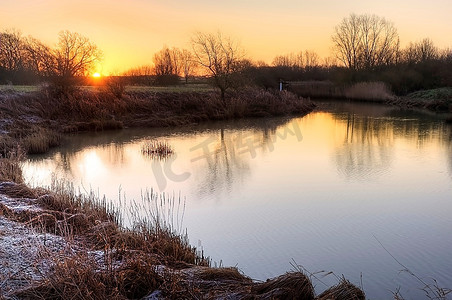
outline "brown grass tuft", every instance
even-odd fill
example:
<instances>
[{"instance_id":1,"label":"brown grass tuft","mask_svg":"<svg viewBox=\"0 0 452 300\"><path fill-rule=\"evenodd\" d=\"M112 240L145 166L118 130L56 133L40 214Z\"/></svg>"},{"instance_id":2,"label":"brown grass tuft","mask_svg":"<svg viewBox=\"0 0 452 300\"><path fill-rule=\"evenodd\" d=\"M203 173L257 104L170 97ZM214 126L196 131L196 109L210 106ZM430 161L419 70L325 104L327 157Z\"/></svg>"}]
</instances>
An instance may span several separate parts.
<instances>
[{"instance_id":1,"label":"brown grass tuft","mask_svg":"<svg viewBox=\"0 0 452 300\"><path fill-rule=\"evenodd\" d=\"M6 157L2 157L0 154L0 182L9 181L7 182L23 183L23 178L22 174L21 161L24 156L24 151L19 147L17 146L13 149L8 149L10 150Z\"/></svg>"},{"instance_id":2,"label":"brown grass tuft","mask_svg":"<svg viewBox=\"0 0 452 300\"><path fill-rule=\"evenodd\" d=\"M186 236L173 231L172 227L167 223L162 221L161 212L156 213L157 218L145 218L137 219L133 229L121 228L119 213L108 206L104 199L99 199L94 194L84 195L76 194L72 186L60 182L54 182L51 193L39 197L36 203L45 208L46 216L38 217L33 216L26 221L36 224L42 224L46 229L59 234L82 234L88 243L97 249L103 249L108 246L115 249L137 250L158 255L164 257L168 264L174 264L180 262L205 266L209 265L209 260L198 253L196 249L190 245Z\"/></svg>"},{"instance_id":3,"label":"brown grass tuft","mask_svg":"<svg viewBox=\"0 0 452 300\"><path fill-rule=\"evenodd\" d=\"M167 158L173 154L174 152L171 146L167 142L163 142L155 140L150 140L152 141L148 141L143 144L141 150L142 154L152 158L162 159Z\"/></svg>"},{"instance_id":4,"label":"brown grass tuft","mask_svg":"<svg viewBox=\"0 0 452 300\"><path fill-rule=\"evenodd\" d=\"M113 235L107 237L108 242L113 246L128 249L134 249L159 255L160 257L164 257L167 265L176 265L180 262L196 265L201 265L205 266L209 265L209 260L198 254L195 248L190 245L187 238L163 229L156 229L154 224L149 223L130 230L123 229L119 230Z\"/></svg>"},{"instance_id":5,"label":"brown grass tuft","mask_svg":"<svg viewBox=\"0 0 452 300\"><path fill-rule=\"evenodd\" d=\"M330 299L341 300L365 300L365 293L360 289L354 285L344 278L342 278L338 284L328 289L322 293L316 298L319 300L326 300Z\"/></svg>"},{"instance_id":6,"label":"brown grass tuft","mask_svg":"<svg viewBox=\"0 0 452 300\"><path fill-rule=\"evenodd\" d=\"M291 299L310 300L314 299L314 289L311 282L308 277L304 274L300 272L290 272L276 278L260 284L258 284L252 287L252 293L262 298L267 299Z\"/></svg>"},{"instance_id":7,"label":"brown grass tuft","mask_svg":"<svg viewBox=\"0 0 452 300\"><path fill-rule=\"evenodd\" d=\"M118 282L118 286L120 293L130 299L139 299L147 295L151 292L159 288L163 283L163 279L157 272L158 261L154 257L144 253L139 253L134 255L124 264L120 267L116 274L116 281Z\"/></svg>"},{"instance_id":8,"label":"brown grass tuft","mask_svg":"<svg viewBox=\"0 0 452 300\"><path fill-rule=\"evenodd\" d=\"M232 267L222 268L201 268L198 274L199 278L203 280L216 281L236 281L244 283L252 283L251 279L241 274L237 268Z\"/></svg>"},{"instance_id":9,"label":"brown grass tuft","mask_svg":"<svg viewBox=\"0 0 452 300\"><path fill-rule=\"evenodd\" d=\"M48 152L49 149L53 147L59 146L61 142L61 135L55 131L39 127L34 126L34 127L31 131L32 133L28 135L21 139L21 143L28 154L40 154Z\"/></svg>"},{"instance_id":10,"label":"brown grass tuft","mask_svg":"<svg viewBox=\"0 0 452 300\"><path fill-rule=\"evenodd\" d=\"M22 183L18 184L13 183L15 184L1 184L0 187L0 193L1 193L13 198L36 198L38 195L38 191L35 189L33 189Z\"/></svg>"},{"instance_id":11,"label":"brown grass tuft","mask_svg":"<svg viewBox=\"0 0 452 300\"><path fill-rule=\"evenodd\" d=\"M24 299L78 299L82 300L89 299L110 299L112 300L127 299L121 295L116 287L114 276L110 276L104 272L99 272L96 268L97 264L96 261L85 253L79 254L64 258L62 261L57 261L53 269L52 275L47 277L45 280L36 285L24 290L16 292L15 296Z\"/></svg>"},{"instance_id":12,"label":"brown grass tuft","mask_svg":"<svg viewBox=\"0 0 452 300\"><path fill-rule=\"evenodd\" d=\"M4 157L2 158L8 157L13 153L14 153L19 146L19 142L14 138L5 134L1 134L0 137L0 158Z\"/></svg>"}]
</instances>

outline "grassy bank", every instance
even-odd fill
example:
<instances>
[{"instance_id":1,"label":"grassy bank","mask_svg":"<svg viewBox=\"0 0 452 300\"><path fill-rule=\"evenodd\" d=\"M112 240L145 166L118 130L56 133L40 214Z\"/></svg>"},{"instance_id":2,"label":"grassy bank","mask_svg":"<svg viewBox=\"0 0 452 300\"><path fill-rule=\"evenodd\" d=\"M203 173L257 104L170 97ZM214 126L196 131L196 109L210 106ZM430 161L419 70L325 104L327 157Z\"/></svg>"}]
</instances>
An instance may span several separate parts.
<instances>
[{"instance_id":1,"label":"grassy bank","mask_svg":"<svg viewBox=\"0 0 452 300\"><path fill-rule=\"evenodd\" d=\"M400 107L422 109L437 113L452 113L452 88L448 87L427 90L423 90L411 93L405 96L395 96L391 91L387 85L381 82L364 82L358 83L348 86L338 86L331 82L319 82L314 81L310 82L295 82L290 84L289 90L302 97L309 97L313 99L336 99L356 101L362 101L383 103L400 106ZM448 120L452 122L451 116Z\"/></svg>"},{"instance_id":2,"label":"grassy bank","mask_svg":"<svg viewBox=\"0 0 452 300\"><path fill-rule=\"evenodd\" d=\"M452 87L444 87L435 89L425 90L414 92L402 97L400 101L403 101L407 105L413 107L427 109L431 111L444 113L448 112L452 112Z\"/></svg>"},{"instance_id":3,"label":"grassy bank","mask_svg":"<svg viewBox=\"0 0 452 300\"><path fill-rule=\"evenodd\" d=\"M99 90L91 91L84 89L78 89L69 94L56 96L44 89L38 92L28 93L5 91L0 93L0 154L4 155L18 144L29 154L46 152L49 148L59 144L63 133L116 129L127 127L154 127L177 126L195 124L207 121L308 113L315 106L309 101L298 97L288 92L270 92L252 88L248 88L238 91L234 91L228 94L224 102L217 93L210 91L199 92L189 91L156 92L145 89L134 89L117 94L113 94L107 90Z\"/></svg>"},{"instance_id":4,"label":"grassy bank","mask_svg":"<svg viewBox=\"0 0 452 300\"><path fill-rule=\"evenodd\" d=\"M75 193L72 187L56 181L49 190L38 188L32 189L21 183L13 183L9 180L21 181L20 154L7 158L0 159L1 168L0 175L0 251L12 251L17 254L12 256L13 261L3 258L4 267L0 272L0 298L9 299L139 299L151 295L160 299L310 299L364 299L364 293L345 279L340 280L337 285L316 296L310 278L298 269L264 282L255 282L235 268L211 268L209 259L189 244L187 236L174 230L165 219L159 196L155 194L149 195L149 199L157 209L146 218L135 217L132 228L122 228L118 211L108 206L105 201L93 195L82 195ZM22 232L14 237L14 244L9 237L14 230Z\"/></svg>"}]
</instances>

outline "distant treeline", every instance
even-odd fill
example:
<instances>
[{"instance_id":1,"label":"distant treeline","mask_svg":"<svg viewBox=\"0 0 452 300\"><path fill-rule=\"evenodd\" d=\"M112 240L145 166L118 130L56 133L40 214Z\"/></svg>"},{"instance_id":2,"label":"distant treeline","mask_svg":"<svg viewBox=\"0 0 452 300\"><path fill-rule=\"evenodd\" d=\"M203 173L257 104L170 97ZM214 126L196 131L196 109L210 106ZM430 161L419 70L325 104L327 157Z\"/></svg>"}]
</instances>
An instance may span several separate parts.
<instances>
[{"instance_id":1,"label":"distant treeline","mask_svg":"<svg viewBox=\"0 0 452 300\"><path fill-rule=\"evenodd\" d=\"M333 57L321 59L317 53L308 50L275 56L271 64L257 62L245 57L235 42L225 37L200 33L192 40L192 50L165 47L151 57L148 64L114 75L122 78L124 83L132 85L173 85L196 82L207 82L209 78L213 84L221 89L223 94L227 89L250 85L260 86L266 89L275 89L279 87L280 82L303 81L322 81L338 86L345 86L360 82L384 82L396 95L402 95L418 90L448 86L452 86L452 49L440 49L428 38L408 44L405 48L401 48L397 31L392 23L382 18L371 15L356 15L352 14L336 26L332 39L334 46ZM85 84L90 81L82 80L92 74L95 64L101 60L102 52L86 38L78 34L66 31L60 32L58 45L54 49L32 37L23 37L19 31L9 30L0 33L0 84L35 84L43 82L53 82L63 86L69 83Z\"/></svg>"},{"instance_id":2,"label":"distant treeline","mask_svg":"<svg viewBox=\"0 0 452 300\"><path fill-rule=\"evenodd\" d=\"M372 68L356 70L334 65L335 66L327 66L321 65L309 68L294 66L250 66L246 71L250 80L260 86L267 88L277 88L280 80L287 81L327 81L339 86L345 86L360 82L385 82L396 95L404 95L414 91L448 86L452 86L452 52L449 51L435 57L420 61L402 60L392 64L384 65Z\"/></svg>"}]
</instances>

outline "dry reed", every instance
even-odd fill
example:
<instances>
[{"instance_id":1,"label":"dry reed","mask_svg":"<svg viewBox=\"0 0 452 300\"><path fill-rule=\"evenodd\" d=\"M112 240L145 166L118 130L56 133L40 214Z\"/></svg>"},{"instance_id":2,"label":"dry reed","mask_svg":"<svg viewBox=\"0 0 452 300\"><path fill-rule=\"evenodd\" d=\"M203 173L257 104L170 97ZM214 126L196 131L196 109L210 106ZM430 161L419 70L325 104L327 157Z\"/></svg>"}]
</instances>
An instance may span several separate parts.
<instances>
[{"instance_id":1,"label":"dry reed","mask_svg":"<svg viewBox=\"0 0 452 300\"><path fill-rule=\"evenodd\" d=\"M22 144L27 154L40 154L48 152L50 148L55 147L60 145L61 139L61 135L55 131L46 129L41 127L35 127L35 130L30 134L29 134L21 140L21 144Z\"/></svg>"},{"instance_id":2,"label":"dry reed","mask_svg":"<svg viewBox=\"0 0 452 300\"><path fill-rule=\"evenodd\" d=\"M52 274L38 284L16 292L14 296L24 299L78 299L82 300L89 299L110 299L114 300L118 299L126 299L126 297L120 295L119 291L111 281L113 278L102 272L97 272L96 267L97 263L85 253L81 253L64 258L60 261L56 260L54 265Z\"/></svg>"},{"instance_id":3,"label":"dry reed","mask_svg":"<svg viewBox=\"0 0 452 300\"><path fill-rule=\"evenodd\" d=\"M20 183L23 183L23 180L21 164L24 154L23 150L19 147L16 146L15 148L11 149L5 157L0 156L0 182L5 181Z\"/></svg>"},{"instance_id":4,"label":"dry reed","mask_svg":"<svg viewBox=\"0 0 452 300\"><path fill-rule=\"evenodd\" d=\"M307 81L305 82L295 82L290 86L290 90L299 95L306 97L326 99L343 99L363 101L384 102L392 101L397 99L386 84L382 82L360 82L346 86L338 85L328 81Z\"/></svg>"},{"instance_id":5,"label":"dry reed","mask_svg":"<svg viewBox=\"0 0 452 300\"><path fill-rule=\"evenodd\" d=\"M326 300L330 299L343 300L365 300L365 295L363 291L351 283L342 276L338 284L328 289L322 293L316 298L319 300Z\"/></svg>"},{"instance_id":6,"label":"dry reed","mask_svg":"<svg viewBox=\"0 0 452 300\"><path fill-rule=\"evenodd\" d=\"M291 299L310 300L314 299L314 289L310 280L306 275L300 272L290 272L276 278L260 284L258 284L252 287L252 293L261 297L265 299Z\"/></svg>"},{"instance_id":7,"label":"dry reed","mask_svg":"<svg viewBox=\"0 0 452 300\"><path fill-rule=\"evenodd\" d=\"M150 158L164 159L170 157L174 152L171 146L166 141L150 140L152 141L147 141L142 145L141 150L142 154Z\"/></svg>"},{"instance_id":8,"label":"dry reed","mask_svg":"<svg viewBox=\"0 0 452 300\"><path fill-rule=\"evenodd\" d=\"M87 195L77 194L70 184L54 181L51 192L40 189L29 195L37 199L31 203L39 204L42 209L34 210L13 210L4 205L0 205L0 215L20 221L45 231L64 236L68 240L76 241L83 249L76 253L64 256L54 256L52 263L53 273L29 288L18 292L16 296L25 299L65 299L69 297L73 299L135 299L143 297L160 287L169 294L173 293L166 289L173 286L173 283L165 282L168 278L157 273L157 266L163 264L170 266L191 266L195 264L208 265L208 260L198 257L196 249L190 246L187 238L179 235L175 232L169 217L172 213L168 211L163 212L159 210L175 208L175 198L156 198L156 194L147 198L155 209L150 215L151 219L144 217L135 220L133 230L121 227L119 213L110 209L104 199L100 199L91 193ZM102 265L88 254L90 248L103 250L104 258ZM24 196L22 186L11 183L9 187L2 190Z\"/></svg>"},{"instance_id":9,"label":"dry reed","mask_svg":"<svg viewBox=\"0 0 452 300\"><path fill-rule=\"evenodd\" d=\"M347 99L358 100L363 100L378 101L382 102L389 101L395 99L395 97L386 84L382 82L361 82L353 85L345 89L345 96Z\"/></svg>"}]
</instances>

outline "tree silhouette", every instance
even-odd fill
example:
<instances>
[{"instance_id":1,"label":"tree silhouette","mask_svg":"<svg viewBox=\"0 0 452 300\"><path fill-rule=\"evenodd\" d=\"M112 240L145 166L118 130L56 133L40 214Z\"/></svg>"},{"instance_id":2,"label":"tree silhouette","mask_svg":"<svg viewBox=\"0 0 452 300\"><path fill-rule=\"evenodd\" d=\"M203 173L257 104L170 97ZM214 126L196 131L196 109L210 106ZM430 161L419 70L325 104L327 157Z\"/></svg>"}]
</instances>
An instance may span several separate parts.
<instances>
[{"instance_id":1,"label":"tree silhouette","mask_svg":"<svg viewBox=\"0 0 452 300\"><path fill-rule=\"evenodd\" d=\"M156 77L156 83L164 85L177 84L179 80L179 76L182 72L183 67L182 58L182 51L174 47L172 49L165 47L158 52L154 54L153 63L154 61L154 70Z\"/></svg>"},{"instance_id":2,"label":"tree silhouette","mask_svg":"<svg viewBox=\"0 0 452 300\"><path fill-rule=\"evenodd\" d=\"M352 14L348 18L344 18L340 24L335 27L335 32L332 37L337 57L347 67L354 70L365 69L369 69L394 62L397 53L399 48L399 39L397 30L392 23L380 17L373 15L359 15Z\"/></svg>"},{"instance_id":3,"label":"tree silhouette","mask_svg":"<svg viewBox=\"0 0 452 300\"><path fill-rule=\"evenodd\" d=\"M431 39L425 38L418 42L414 43L410 43L403 52L403 58L405 62L411 64L431 61L440 58L440 52Z\"/></svg>"},{"instance_id":4,"label":"tree silhouette","mask_svg":"<svg viewBox=\"0 0 452 300\"><path fill-rule=\"evenodd\" d=\"M32 37L28 37L25 41L25 47L27 55L26 58L26 67L33 72L39 76L44 77L49 77L53 75L55 66L56 65L54 56L51 48L44 44L40 41Z\"/></svg>"},{"instance_id":5,"label":"tree silhouette","mask_svg":"<svg viewBox=\"0 0 452 300\"><path fill-rule=\"evenodd\" d=\"M193 75L196 66L192 52L186 49L182 49L180 53L181 57L182 67L182 71L186 84L188 81L189 77Z\"/></svg>"},{"instance_id":6,"label":"tree silhouette","mask_svg":"<svg viewBox=\"0 0 452 300\"><path fill-rule=\"evenodd\" d=\"M216 34L203 33L199 32L192 38L192 45L194 54L194 58L197 63L208 71L212 77L215 86L220 89L221 97L224 102L225 96L225 92L236 84L235 75L241 70L242 64L240 63L243 56L243 52L236 42L229 37L225 37L219 32Z\"/></svg>"},{"instance_id":7,"label":"tree silhouette","mask_svg":"<svg viewBox=\"0 0 452 300\"><path fill-rule=\"evenodd\" d=\"M16 71L22 68L23 58L23 40L19 31L11 30L0 33L0 66L9 71Z\"/></svg>"},{"instance_id":8,"label":"tree silhouette","mask_svg":"<svg viewBox=\"0 0 452 300\"><path fill-rule=\"evenodd\" d=\"M96 63L101 59L102 53L94 43L93 43L87 38L78 33L67 31L63 31L59 33L59 39L57 47L54 51L55 64L54 69L56 77L56 84L65 91L69 87L74 84L74 78L78 76L85 76L88 72L92 70Z\"/></svg>"}]
</instances>

